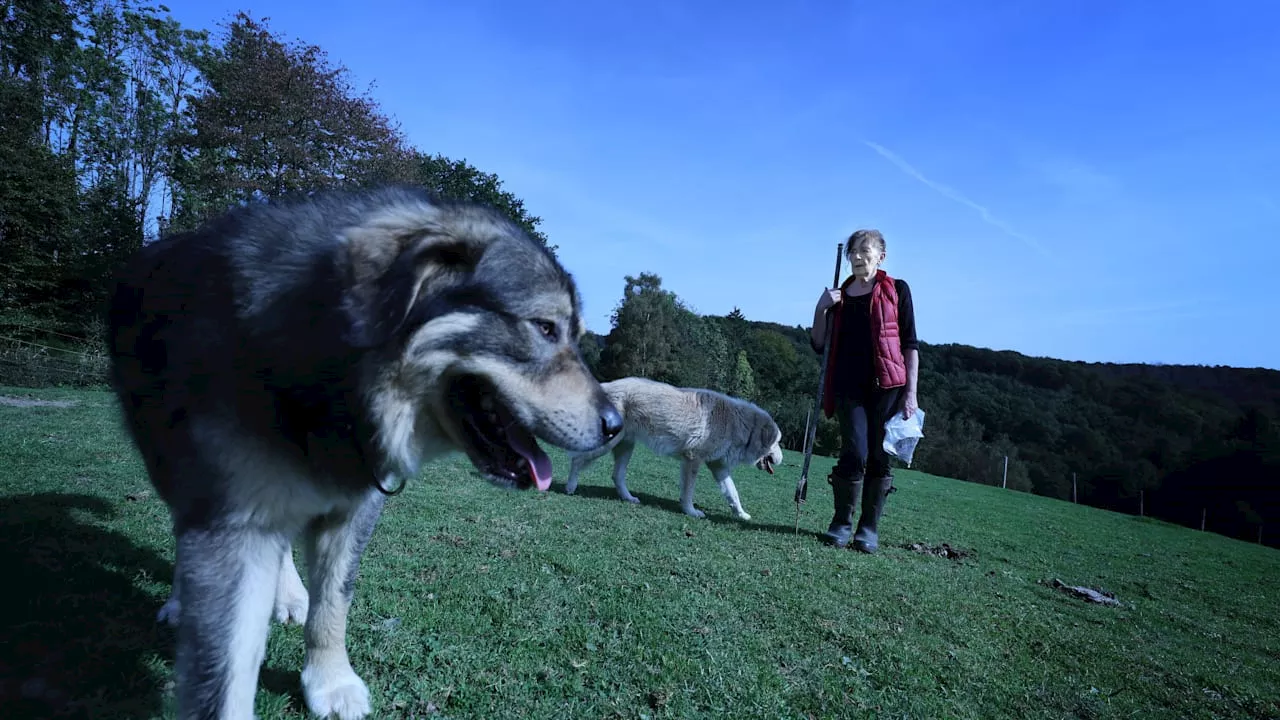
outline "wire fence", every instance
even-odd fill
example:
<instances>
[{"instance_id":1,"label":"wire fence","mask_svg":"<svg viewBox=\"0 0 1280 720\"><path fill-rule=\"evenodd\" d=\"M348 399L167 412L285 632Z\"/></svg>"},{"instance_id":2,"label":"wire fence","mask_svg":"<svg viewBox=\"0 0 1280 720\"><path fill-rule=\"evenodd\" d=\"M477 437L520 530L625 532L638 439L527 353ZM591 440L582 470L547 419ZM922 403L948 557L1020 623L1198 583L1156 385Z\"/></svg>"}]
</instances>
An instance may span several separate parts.
<instances>
[{"instance_id":1,"label":"wire fence","mask_svg":"<svg viewBox=\"0 0 1280 720\"><path fill-rule=\"evenodd\" d=\"M0 318L0 384L19 387L92 387L105 386L108 382L108 362L105 348L100 341L89 339L95 333L74 334L29 320Z\"/></svg>"}]
</instances>

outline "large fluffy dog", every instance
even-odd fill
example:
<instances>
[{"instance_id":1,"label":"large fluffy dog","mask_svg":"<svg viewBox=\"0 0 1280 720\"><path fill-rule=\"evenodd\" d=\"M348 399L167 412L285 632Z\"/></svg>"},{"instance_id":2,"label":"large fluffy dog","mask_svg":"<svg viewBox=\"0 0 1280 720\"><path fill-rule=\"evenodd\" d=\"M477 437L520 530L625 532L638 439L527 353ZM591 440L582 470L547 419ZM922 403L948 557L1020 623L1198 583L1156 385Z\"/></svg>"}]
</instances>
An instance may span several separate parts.
<instances>
[{"instance_id":1,"label":"large fluffy dog","mask_svg":"<svg viewBox=\"0 0 1280 720\"><path fill-rule=\"evenodd\" d=\"M630 377L602 384L605 393L623 414L624 431L603 447L593 451L569 452L571 465L565 489L569 495L575 492L580 471L611 450L615 461L613 479L620 499L634 503L640 501L626 489L626 470L636 443L642 443L657 454L682 459L680 506L686 514L701 518L705 514L693 506L694 482L701 465L705 463L717 481L724 496L738 518L749 521L750 516L742 507L731 473L736 466L749 462L773 475L773 467L782 462L780 429L767 412L752 403L707 389L680 388L644 378Z\"/></svg>"},{"instance_id":2,"label":"large fluffy dog","mask_svg":"<svg viewBox=\"0 0 1280 720\"><path fill-rule=\"evenodd\" d=\"M142 248L119 273L108 311L113 380L128 427L158 494L170 505L177 548L173 595L163 614L176 622L176 698L179 718L250 718L274 600L278 619L305 619L306 656L301 679L307 707L320 717L361 718L371 711L368 689L349 664L345 643L346 622L359 562L385 500L434 456L461 449L483 474L499 485L547 489L552 465L534 438L574 451L594 450L619 433L623 421L582 362L575 343L583 330L576 284L548 251L488 208L439 202L412 188L387 188L242 207L192 232L167 238ZM308 594L294 568L289 544L301 536L309 575Z\"/></svg>"}]
</instances>

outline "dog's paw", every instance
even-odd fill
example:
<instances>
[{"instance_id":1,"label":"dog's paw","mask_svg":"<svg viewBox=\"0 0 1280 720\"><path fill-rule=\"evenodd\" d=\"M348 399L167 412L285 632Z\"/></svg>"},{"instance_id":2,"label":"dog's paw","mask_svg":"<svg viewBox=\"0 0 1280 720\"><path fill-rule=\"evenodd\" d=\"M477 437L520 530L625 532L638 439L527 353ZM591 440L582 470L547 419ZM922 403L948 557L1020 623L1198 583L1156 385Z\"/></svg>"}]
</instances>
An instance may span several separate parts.
<instances>
[{"instance_id":1,"label":"dog's paw","mask_svg":"<svg viewBox=\"0 0 1280 720\"><path fill-rule=\"evenodd\" d=\"M309 596L304 586L295 579L293 582L281 582L276 594L273 614L276 621L282 624L295 623L301 625L305 624L309 607Z\"/></svg>"},{"instance_id":2,"label":"dog's paw","mask_svg":"<svg viewBox=\"0 0 1280 720\"><path fill-rule=\"evenodd\" d=\"M294 597L277 597L273 612L275 620L283 625L292 623L304 626L309 608L309 600L306 594Z\"/></svg>"},{"instance_id":3,"label":"dog's paw","mask_svg":"<svg viewBox=\"0 0 1280 720\"><path fill-rule=\"evenodd\" d=\"M179 622L181 607L179 601L172 595L160 609L157 614L157 622L165 623L172 627L176 628Z\"/></svg>"},{"instance_id":4,"label":"dog's paw","mask_svg":"<svg viewBox=\"0 0 1280 720\"><path fill-rule=\"evenodd\" d=\"M641 499L629 493L626 494L620 496L620 499L626 502L634 504L639 504Z\"/></svg>"},{"instance_id":5,"label":"dog's paw","mask_svg":"<svg viewBox=\"0 0 1280 720\"><path fill-rule=\"evenodd\" d=\"M684 512L688 515L695 518L705 518L705 512L695 508L684 508Z\"/></svg>"},{"instance_id":6,"label":"dog's paw","mask_svg":"<svg viewBox=\"0 0 1280 720\"><path fill-rule=\"evenodd\" d=\"M339 660L310 662L301 673L301 682L306 705L313 715L319 718L335 718L339 720L360 720L371 713L370 694L364 681L354 673L347 660L343 658Z\"/></svg>"},{"instance_id":7,"label":"dog's paw","mask_svg":"<svg viewBox=\"0 0 1280 720\"><path fill-rule=\"evenodd\" d=\"M751 519L751 515L744 510L738 512L737 515L738 519L745 521L749 521Z\"/></svg>"}]
</instances>

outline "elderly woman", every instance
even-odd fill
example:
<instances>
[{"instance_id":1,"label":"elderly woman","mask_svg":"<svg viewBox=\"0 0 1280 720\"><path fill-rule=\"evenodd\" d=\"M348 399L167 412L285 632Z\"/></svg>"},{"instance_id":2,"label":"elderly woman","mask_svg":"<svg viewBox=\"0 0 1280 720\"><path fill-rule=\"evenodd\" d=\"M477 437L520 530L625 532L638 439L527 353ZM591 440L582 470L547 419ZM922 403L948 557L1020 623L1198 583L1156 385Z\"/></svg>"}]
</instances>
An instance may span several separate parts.
<instances>
[{"instance_id":1,"label":"elderly woman","mask_svg":"<svg viewBox=\"0 0 1280 720\"><path fill-rule=\"evenodd\" d=\"M851 533L855 549L872 554L879 548L877 527L887 495L892 491L893 476L883 444L885 423L900 410L909 418L917 409L918 342L910 288L904 280L892 278L880 268L886 256L885 238L878 230L862 229L850 235L845 252L853 273L839 290L825 290L816 305L810 345L820 354L826 341L826 313L835 312L823 398L823 411L827 417L836 416L841 429L841 454L828 479L833 489L834 515L822 540L842 548L849 543ZM862 500L862 511L854 533L851 518L859 495Z\"/></svg>"}]
</instances>

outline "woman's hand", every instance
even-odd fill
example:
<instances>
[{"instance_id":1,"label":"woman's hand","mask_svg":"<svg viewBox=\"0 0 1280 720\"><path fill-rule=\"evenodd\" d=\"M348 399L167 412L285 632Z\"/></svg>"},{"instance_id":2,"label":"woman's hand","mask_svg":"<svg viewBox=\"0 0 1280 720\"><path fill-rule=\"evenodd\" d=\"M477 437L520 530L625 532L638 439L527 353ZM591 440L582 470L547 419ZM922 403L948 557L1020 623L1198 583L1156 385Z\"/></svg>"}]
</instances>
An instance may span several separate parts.
<instances>
[{"instance_id":1,"label":"woman's hand","mask_svg":"<svg viewBox=\"0 0 1280 720\"><path fill-rule=\"evenodd\" d=\"M820 297L817 304L815 313L820 314L824 312L841 301L841 291L837 289L826 289Z\"/></svg>"},{"instance_id":2,"label":"woman's hand","mask_svg":"<svg viewBox=\"0 0 1280 720\"><path fill-rule=\"evenodd\" d=\"M904 392L901 404L901 410L905 418L910 419L918 408L917 397L917 393L913 390Z\"/></svg>"}]
</instances>

